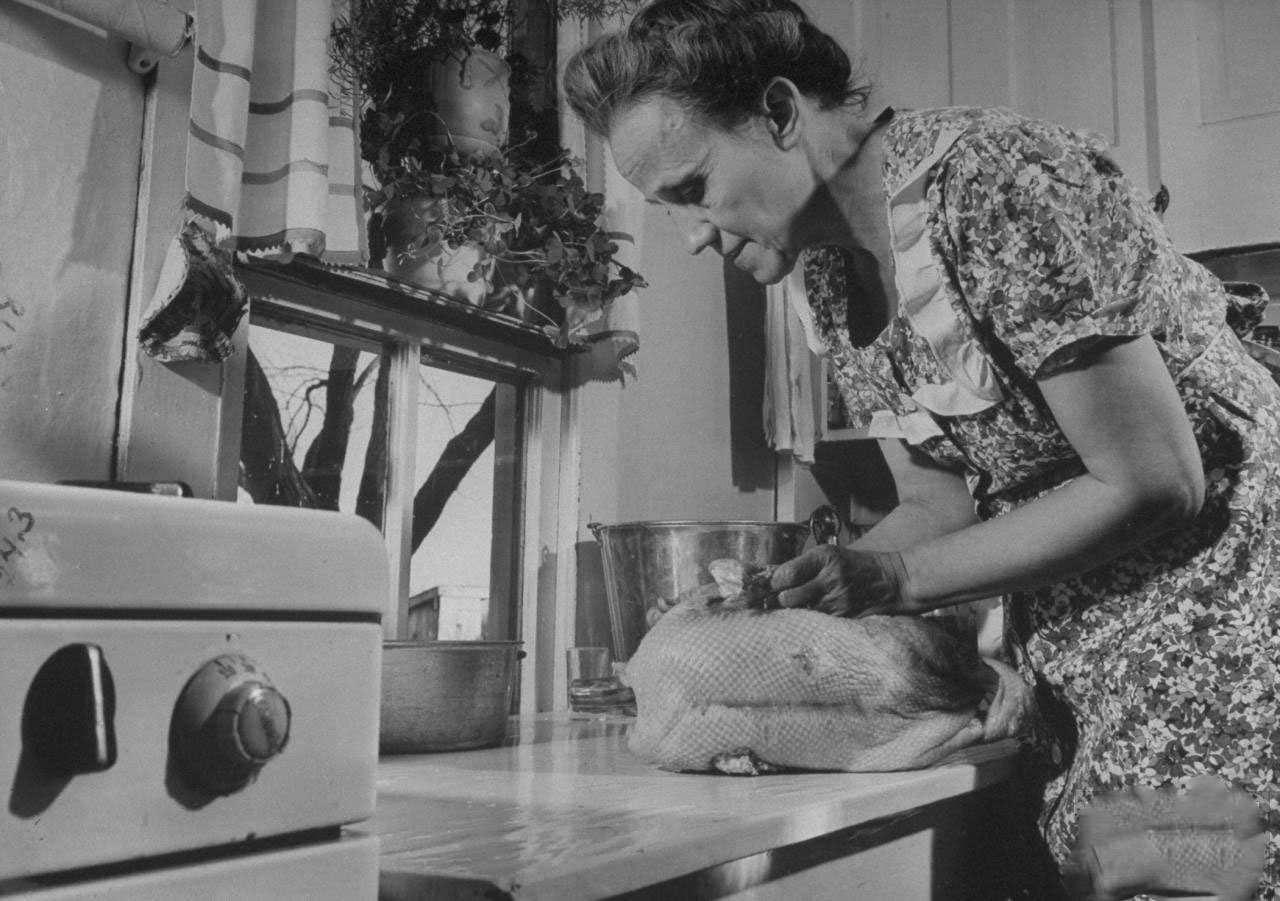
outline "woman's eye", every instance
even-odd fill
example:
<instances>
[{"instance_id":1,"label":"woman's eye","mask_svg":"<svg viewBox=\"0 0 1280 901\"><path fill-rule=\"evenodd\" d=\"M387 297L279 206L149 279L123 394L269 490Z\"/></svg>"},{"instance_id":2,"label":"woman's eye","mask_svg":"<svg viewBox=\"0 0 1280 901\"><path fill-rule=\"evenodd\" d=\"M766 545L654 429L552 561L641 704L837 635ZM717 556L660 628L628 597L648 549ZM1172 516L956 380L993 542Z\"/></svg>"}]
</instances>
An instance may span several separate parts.
<instances>
[{"instance_id":1,"label":"woman's eye","mask_svg":"<svg viewBox=\"0 0 1280 901\"><path fill-rule=\"evenodd\" d=\"M695 205L702 201L704 194L704 183L702 179L698 179L682 184L678 189L676 193L676 198L679 203L685 205Z\"/></svg>"}]
</instances>

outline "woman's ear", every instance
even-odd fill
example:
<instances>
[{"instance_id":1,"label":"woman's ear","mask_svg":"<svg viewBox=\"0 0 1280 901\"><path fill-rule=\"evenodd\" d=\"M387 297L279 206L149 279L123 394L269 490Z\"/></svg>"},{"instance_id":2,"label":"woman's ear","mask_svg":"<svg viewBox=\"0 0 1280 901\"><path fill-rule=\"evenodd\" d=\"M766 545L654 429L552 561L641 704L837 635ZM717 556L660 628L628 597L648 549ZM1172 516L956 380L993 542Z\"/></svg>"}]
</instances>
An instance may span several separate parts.
<instances>
[{"instance_id":1,"label":"woman's ear","mask_svg":"<svg viewBox=\"0 0 1280 901\"><path fill-rule=\"evenodd\" d=\"M765 88L762 99L763 113L766 119L770 133L778 146L786 150L794 145L798 137L801 108L799 91L790 80L778 77L771 80Z\"/></svg>"}]
</instances>

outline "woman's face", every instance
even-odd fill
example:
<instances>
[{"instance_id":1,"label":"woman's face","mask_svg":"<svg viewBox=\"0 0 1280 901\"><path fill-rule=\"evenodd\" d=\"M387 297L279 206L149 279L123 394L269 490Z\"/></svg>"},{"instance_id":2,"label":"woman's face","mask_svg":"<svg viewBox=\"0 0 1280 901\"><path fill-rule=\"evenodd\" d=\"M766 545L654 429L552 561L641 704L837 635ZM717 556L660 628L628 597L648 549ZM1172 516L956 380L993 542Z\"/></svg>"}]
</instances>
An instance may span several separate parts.
<instances>
[{"instance_id":1,"label":"woman's face","mask_svg":"<svg viewBox=\"0 0 1280 901\"><path fill-rule=\"evenodd\" d=\"M792 268L803 245L797 231L799 214L814 189L800 160L775 142L764 117L756 117L737 129L726 131L702 121L673 99L654 95L617 114L608 138L619 172L651 202L665 205L677 216L693 254L709 247L763 284L778 283Z\"/></svg>"}]
</instances>

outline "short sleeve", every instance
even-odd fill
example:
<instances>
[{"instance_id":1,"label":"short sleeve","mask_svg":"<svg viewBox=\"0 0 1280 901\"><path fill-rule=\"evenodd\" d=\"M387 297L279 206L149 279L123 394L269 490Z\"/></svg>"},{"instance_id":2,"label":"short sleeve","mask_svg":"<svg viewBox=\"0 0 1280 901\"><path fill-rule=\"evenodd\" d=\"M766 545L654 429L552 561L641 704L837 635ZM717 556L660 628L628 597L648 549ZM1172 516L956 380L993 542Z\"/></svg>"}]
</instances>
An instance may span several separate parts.
<instances>
[{"instance_id":1,"label":"short sleeve","mask_svg":"<svg viewBox=\"0 0 1280 901\"><path fill-rule=\"evenodd\" d=\"M1097 343L1149 333L1167 301L1154 274L1169 243L1153 210L1106 155L1102 142L1048 123L1020 119L1001 128L973 132L960 139L941 167L934 185L954 274L975 320L1010 350L1017 365L1030 377L1045 376L1070 364Z\"/></svg>"}]
</instances>

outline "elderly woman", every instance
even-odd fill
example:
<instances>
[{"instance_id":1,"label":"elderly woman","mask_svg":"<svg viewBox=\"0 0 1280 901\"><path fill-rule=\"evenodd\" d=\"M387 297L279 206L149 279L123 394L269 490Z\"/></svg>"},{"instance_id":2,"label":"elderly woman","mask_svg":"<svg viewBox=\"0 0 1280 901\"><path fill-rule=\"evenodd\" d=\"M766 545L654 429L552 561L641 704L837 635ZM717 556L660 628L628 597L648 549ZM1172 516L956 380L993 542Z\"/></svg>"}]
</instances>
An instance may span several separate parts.
<instances>
[{"instance_id":1,"label":"elderly woman","mask_svg":"<svg viewBox=\"0 0 1280 901\"><path fill-rule=\"evenodd\" d=\"M1207 270L1176 252L1156 216L1095 139L1000 109L871 110L845 52L788 0L655 0L622 32L605 35L569 62L564 86L573 111L608 140L621 175L680 219L693 254L709 248L762 283L776 283L798 264L847 409L878 439L896 484L899 505L851 547L820 547L775 571L781 603L846 616L919 613L996 594L1004 597L1009 652L1036 687L1047 726L1041 746L1055 771L1046 777L1041 826L1056 859L1068 862L1085 805L1110 797L1112 815L1158 828L1172 794L1131 787L1185 786L1206 773L1248 790L1272 828L1280 821L1276 684L1280 635L1280 392L1266 370L1248 356L1235 332L1266 297L1235 297ZM1155 840L1113 855L1125 860L1092 889L1100 897L1164 888L1249 897L1266 840L1249 805L1205 815L1239 842L1220 846L1195 877L1181 877L1187 848ZM1261 896L1276 897L1276 843L1272 839ZM1097 853L1072 867L1097 871Z\"/></svg>"}]
</instances>

